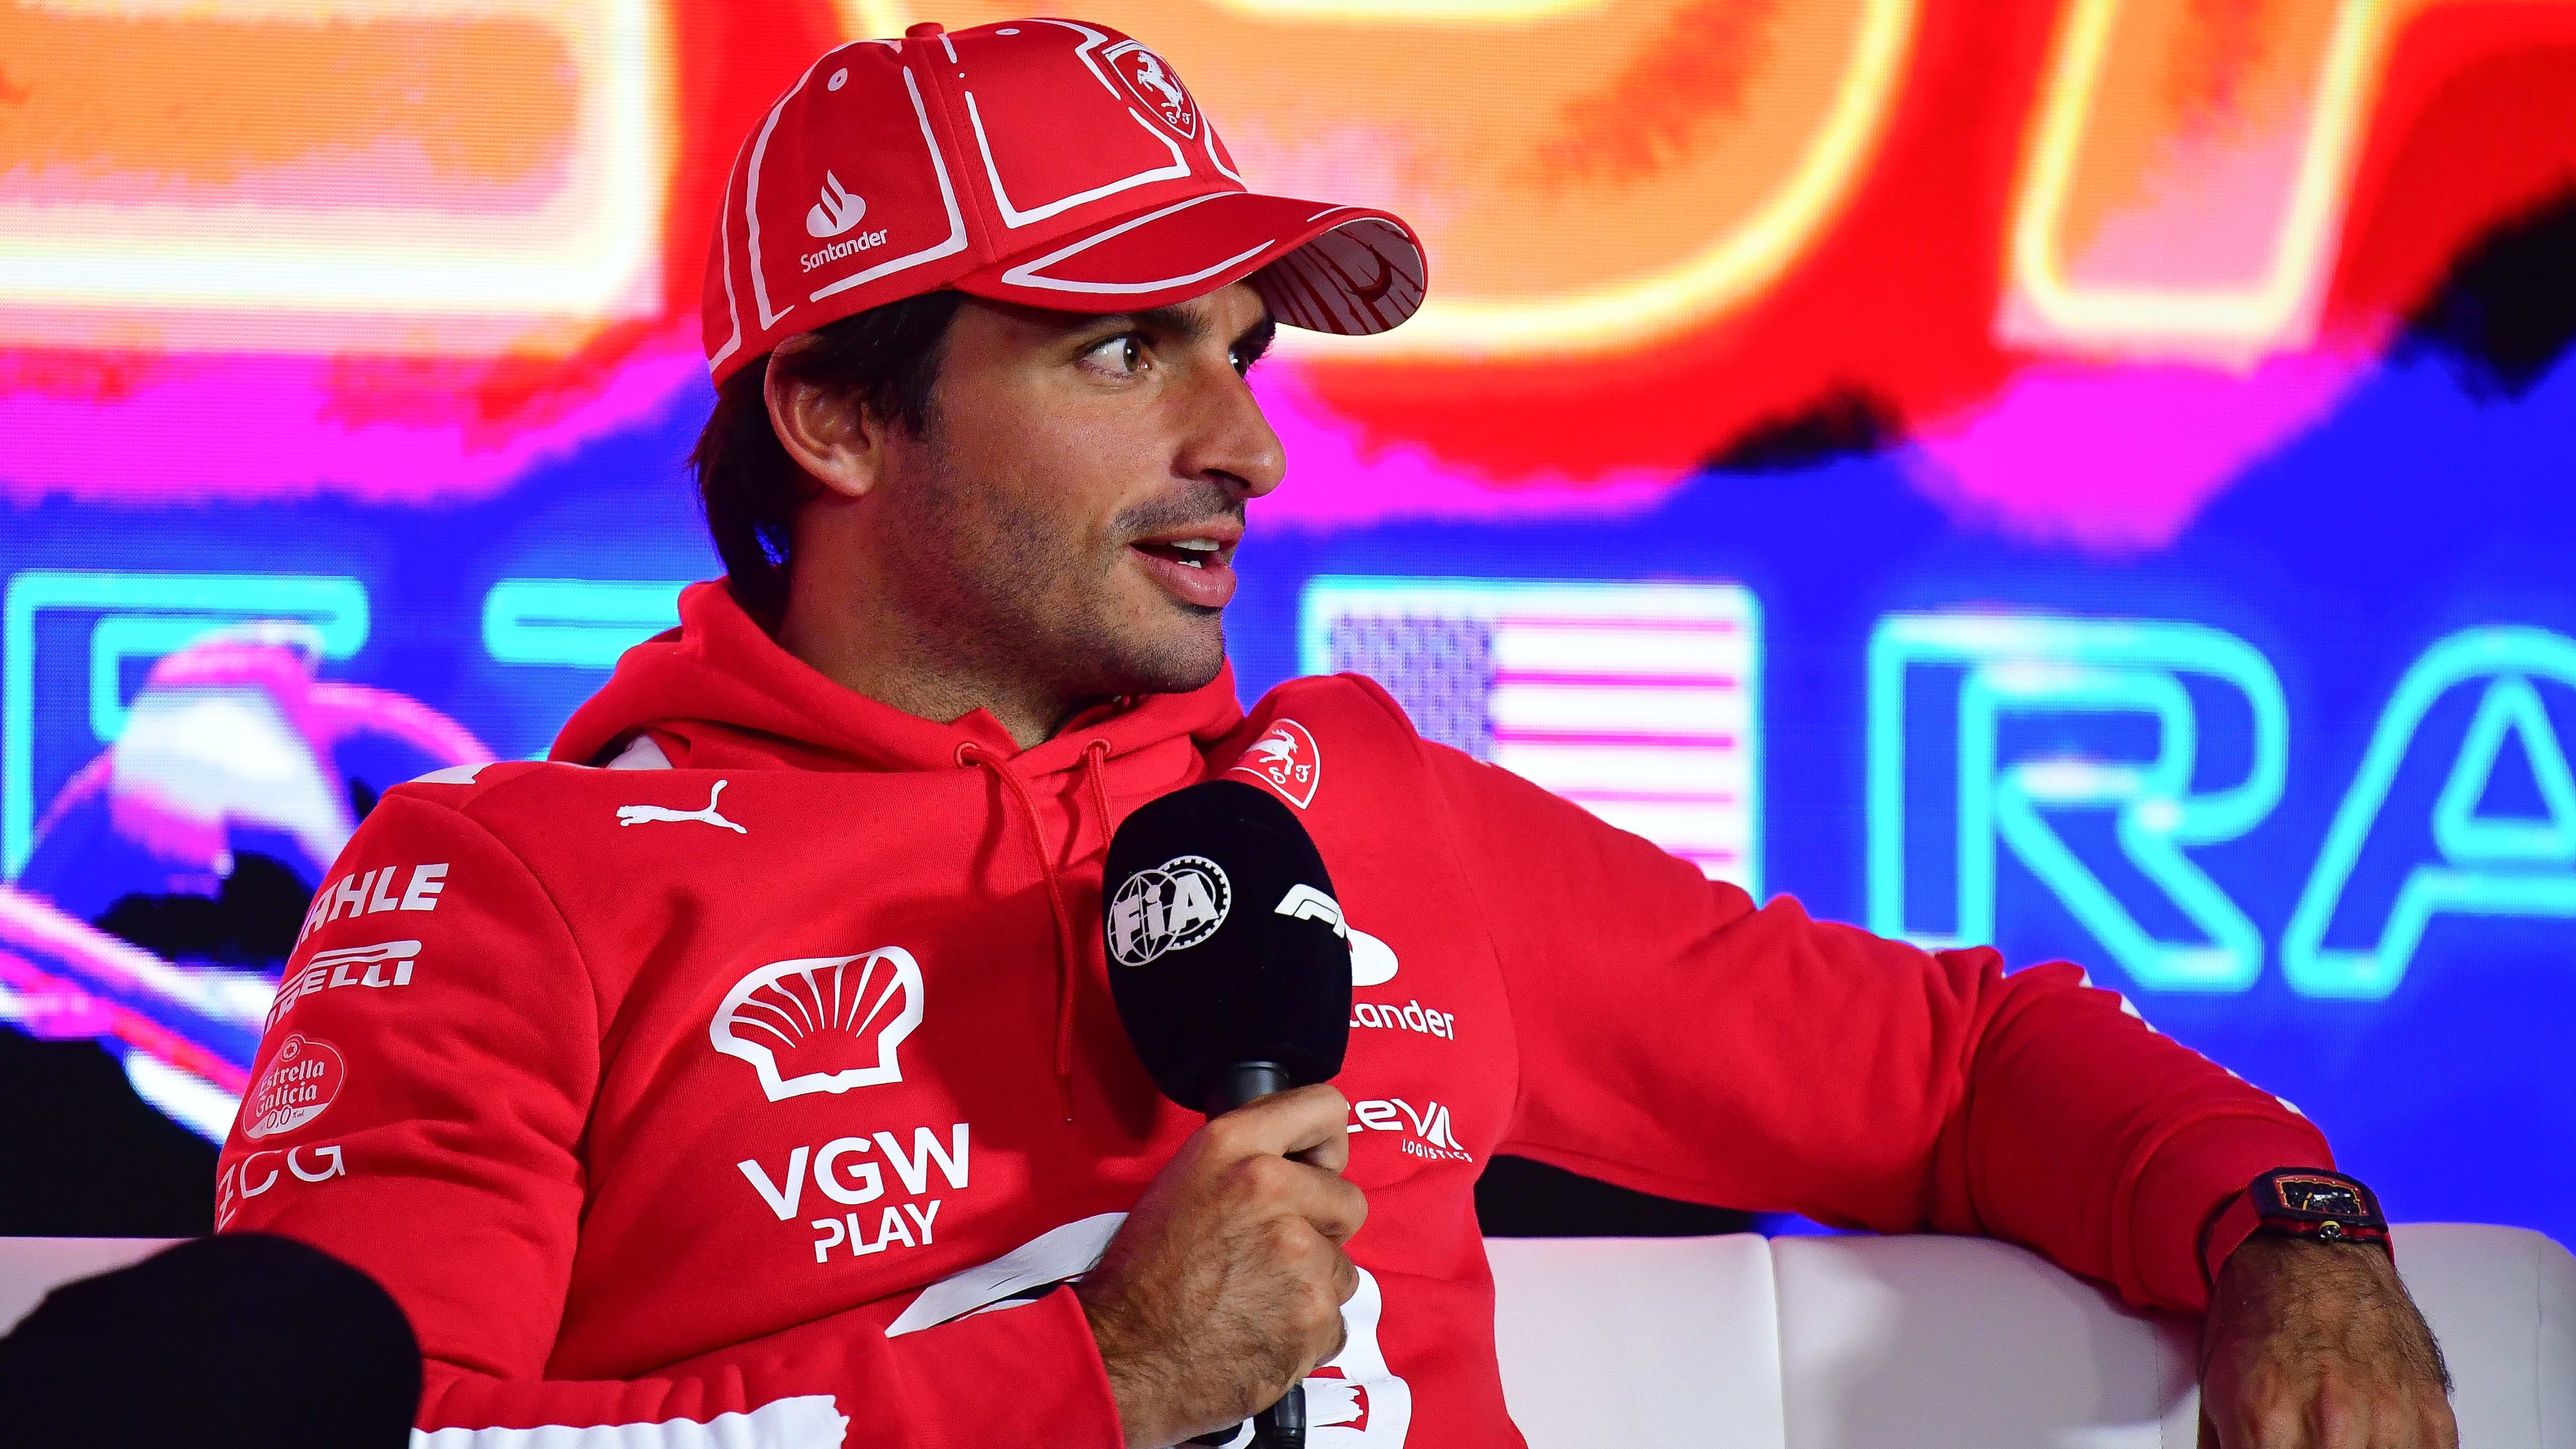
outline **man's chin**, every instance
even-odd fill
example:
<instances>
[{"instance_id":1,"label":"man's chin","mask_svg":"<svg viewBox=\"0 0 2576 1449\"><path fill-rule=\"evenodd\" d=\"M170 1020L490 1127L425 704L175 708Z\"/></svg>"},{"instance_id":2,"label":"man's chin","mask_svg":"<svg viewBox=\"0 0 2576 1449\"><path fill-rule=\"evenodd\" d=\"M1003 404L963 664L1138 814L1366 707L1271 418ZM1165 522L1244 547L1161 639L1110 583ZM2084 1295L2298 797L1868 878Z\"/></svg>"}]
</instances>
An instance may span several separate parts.
<instances>
[{"instance_id":1,"label":"man's chin","mask_svg":"<svg viewBox=\"0 0 2576 1449\"><path fill-rule=\"evenodd\" d=\"M1115 677L1099 693L1110 695L1184 693L1204 687L1218 678L1226 664L1222 624L1210 612L1204 631L1192 630L1186 636L1134 641L1115 653L1120 667L1108 672Z\"/></svg>"}]
</instances>

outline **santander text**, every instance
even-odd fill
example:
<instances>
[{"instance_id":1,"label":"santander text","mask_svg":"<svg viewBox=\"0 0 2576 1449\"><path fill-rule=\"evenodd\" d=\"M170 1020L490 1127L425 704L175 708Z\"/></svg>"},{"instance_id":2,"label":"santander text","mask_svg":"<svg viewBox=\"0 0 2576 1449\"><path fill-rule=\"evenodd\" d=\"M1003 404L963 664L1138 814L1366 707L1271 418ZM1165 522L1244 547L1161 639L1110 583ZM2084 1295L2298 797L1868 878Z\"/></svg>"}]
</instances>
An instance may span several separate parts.
<instances>
[{"instance_id":1,"label":"santander text","mask_svg":"<svg viewBox=\"0 0 2576 1449\"><path fill-rule=\"evenodd\" d=\"M1455 1040L1456 1014L1425 1008L1415 999L1400 1008L1390 1004L1355 1002L1350 1023L1352 1029L1373 1028L1402 1030Z\"/></svg>"}]
</instances>

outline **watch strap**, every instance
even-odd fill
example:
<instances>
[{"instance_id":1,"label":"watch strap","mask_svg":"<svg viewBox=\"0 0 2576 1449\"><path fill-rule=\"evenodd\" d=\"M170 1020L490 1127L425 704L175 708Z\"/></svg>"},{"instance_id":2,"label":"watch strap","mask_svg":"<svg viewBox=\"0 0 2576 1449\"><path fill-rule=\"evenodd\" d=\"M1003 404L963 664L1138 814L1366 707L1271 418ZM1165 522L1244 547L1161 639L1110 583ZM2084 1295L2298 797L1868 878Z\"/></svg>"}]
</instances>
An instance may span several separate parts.
<instances>
[{"instance_id":1,"label":"watch strap","mask_svg":"<svg viewBox=\"0 0 2576 1449\"><path fill-rule=\"evenodd\" d=\"M2281 1167L2258 1175L2245 1190L2232 1197L2210 1221L2203 1235L2202 1262L2206 1286L2214 1289L2226 1260L2250 1237L2263 1233L2304 1238L2314 1241L2372 1243L2393 1257L2393 1246L2383 1220L2370 1223L2337 1224L2338 1231L2332 1237L2310 1225L2267 1215L2266 1207L2278 1201L2274 1180L2285 1174L2328 1177L2353 1186L2373 1214L2379 1212L2375 1196L2356 1180L2324 1169Z\"/></svg>"}]
</instances>

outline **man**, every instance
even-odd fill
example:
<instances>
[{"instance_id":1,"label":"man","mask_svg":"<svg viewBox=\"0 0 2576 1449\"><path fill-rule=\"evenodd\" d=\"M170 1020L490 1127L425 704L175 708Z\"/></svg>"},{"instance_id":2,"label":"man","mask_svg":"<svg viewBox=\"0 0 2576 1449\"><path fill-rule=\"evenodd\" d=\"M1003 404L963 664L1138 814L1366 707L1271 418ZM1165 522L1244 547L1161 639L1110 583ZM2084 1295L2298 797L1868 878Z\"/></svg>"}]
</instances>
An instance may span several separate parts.
<instances>
[{"instance_id":1,"label":"man","mask_svg":"<svg viewBox=\"0 0 2576 1449\"><path fill-rule=\"evenodd\" d=\"M707 340L720 398L696 462L727 579L684 596L681 629L631 651L542 762L443 771L386 795L315 900L221 1173L222 1224L304 1237L377 1275L410 1310L429 1360L419 1422L444 1444L517 1445L536 1427L622 1425L620 1443L1161 1445L1232 1427L1303 1378L1317 1446L1510 1444L1470 1190L1482 1163L1507 1150L1665 1194L1895 1230L1992 1232L2163 1307L2210 1314L2204 1383L2219 1442L2235 1446L2450 1444L2438 1356L2378 1244L2296 1241L2296 1215L2247 1191L2267 1169L2332 1165L2306 1121L2140 1023L2065 965L2006 975L1990 950L1928 954L1747 897L1504 772L1420 740L1385 692L1357 677L1292 682L1243 713L1226 670L1221 622L1249 504L1282 483L1283 456L1243 380L1278 323L1365 334L1417 307L1426 275L1410 231L1384 213L1252 195L1169 63L1100 26L1027 20L850 45L823 57L759 123L735 168L710 265ZM1101 855L1119 818L1150 798L1222 774L1277 792L1319 842L1370 968L1342 1086L1301 1089L1206 1123L1161 1101L1125 1041L1108 995L1099 924Z\"/></svg>"}]
</instances>

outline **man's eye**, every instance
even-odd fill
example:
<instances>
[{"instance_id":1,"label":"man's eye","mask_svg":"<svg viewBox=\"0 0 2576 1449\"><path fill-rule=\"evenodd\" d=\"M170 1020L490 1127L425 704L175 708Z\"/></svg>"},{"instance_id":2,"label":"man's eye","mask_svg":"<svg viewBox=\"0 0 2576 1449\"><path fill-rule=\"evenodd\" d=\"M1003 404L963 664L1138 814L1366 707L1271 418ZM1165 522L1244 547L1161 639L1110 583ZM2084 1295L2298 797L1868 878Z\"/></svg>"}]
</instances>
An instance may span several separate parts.
<instances>
[{"instance_id":1,"label":"man's eye","mask_svg":"<svg viewBox=\"0 0 2576 1449\"><path fill-rule=\"evenodd\" d=\"M1130 374L1140 371L1145 363L1140 340L1131 333L1102 340L1086 354L1087 360L1121 374Z\"/></svg>"}]
</instances>

